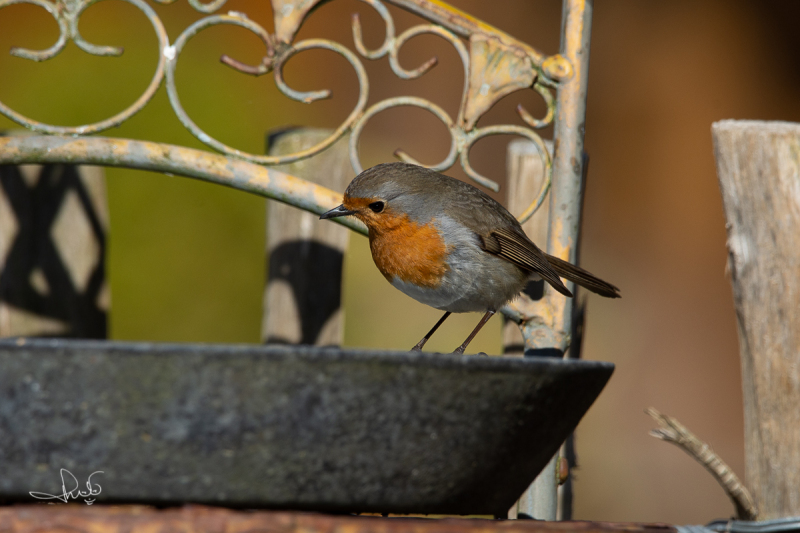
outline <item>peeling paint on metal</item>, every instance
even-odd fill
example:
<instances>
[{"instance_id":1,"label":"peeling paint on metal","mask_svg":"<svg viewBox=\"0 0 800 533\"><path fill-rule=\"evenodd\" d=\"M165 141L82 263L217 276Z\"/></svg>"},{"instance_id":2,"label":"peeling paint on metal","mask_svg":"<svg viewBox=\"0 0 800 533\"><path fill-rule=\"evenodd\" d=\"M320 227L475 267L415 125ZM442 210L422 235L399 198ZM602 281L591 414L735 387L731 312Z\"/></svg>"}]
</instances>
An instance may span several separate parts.
<instances>
[{"instance_id":1,"label":"peeling paint on metal","mask_svg":"<svg viewBox=\"0 0 800 533\"><path fill-rule=\"evenodd\" d=\"M70 163L130 168L164 172L219 184L278 200L313 213L321 214L341 203L342 194L288 174L251 163L203 151L159 143L99 137L75 138L60 136L0 137L0 164L15 164ZM355 219L343 218L334 221L363 234L367 233L366 228Z\"/></svg>"}]
</instances>

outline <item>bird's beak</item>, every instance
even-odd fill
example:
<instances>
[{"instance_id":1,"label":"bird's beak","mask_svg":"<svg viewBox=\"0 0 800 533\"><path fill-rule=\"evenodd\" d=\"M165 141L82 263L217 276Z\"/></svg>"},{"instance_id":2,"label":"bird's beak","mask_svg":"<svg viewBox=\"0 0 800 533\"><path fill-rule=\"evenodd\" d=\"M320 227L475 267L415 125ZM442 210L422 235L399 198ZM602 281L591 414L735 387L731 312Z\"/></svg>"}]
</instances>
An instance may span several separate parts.
<instances>
[{"instance_id":1,"label":"bird's beak","mask_svg":"<svg viewBox=\"0 0 800 533\"><path fill-rule=\"evenodd\" d=\"M344 216L351 215L355 213L355 211L347 209L342 205L340 205L320 215L320 219L326 219Z\"/></svg>"}]
</instances>

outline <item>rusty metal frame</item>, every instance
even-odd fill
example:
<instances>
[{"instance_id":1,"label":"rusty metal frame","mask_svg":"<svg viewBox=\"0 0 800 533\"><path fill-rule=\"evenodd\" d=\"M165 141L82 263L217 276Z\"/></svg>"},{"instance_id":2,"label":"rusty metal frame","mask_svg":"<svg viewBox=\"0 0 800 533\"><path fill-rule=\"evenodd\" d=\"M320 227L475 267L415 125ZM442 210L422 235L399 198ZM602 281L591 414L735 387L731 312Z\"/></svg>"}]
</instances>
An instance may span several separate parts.
<instances>
[{"instance_id":1,"label":"rusty metal frame","mask_svg":"<svg viewBox=\"0 0 800 533\"><path fill-rule=\"evenodd\" d=\"M326 39L308 39L296 42L295 37L307 16L322 0L272 0L275 28L273 35L242 13L211 14L188 26L172 44L164 27L154 10L143 0L124 0L146 14L158 39L160 53L154 74L144 93L126 109L105 120L77 126L63 126L39 122L23 115L0 101L0 113L31 130L50 135L91 135L118 126L146 106L164 82L175 115L193 135L209 147L230 157L265 165L285 164L316 155L350 132L351 162L356 173L362 170L358 149L360 135L369 119L387 109L400 106L413 106L429 111L446 126L451 135L451 146L446 159L431 167L444 172L458 161L468 176L478 183L494 191L500 188L496 182L478 173L469 162L469 150L479 140L492 135L508 134L526 137L537 146L549 179L551 167L550 155L537 131L553 123L556 104L551 92L572 75L572 65L560 54L546 56L534 48L438 0L361 0L379 14L385 25L385 40L378 49L368 50L362 40L359 16L354 14L352 25L355 53L341 44ZM200 128L183 108L175 80L175 73L182 50L188 41L207 28L219 25L235 25L253 32L264 45L264 54L259 65L247 65L226 55L220 58L226 65L245 74L258 76L272 73L279 90L289 98L308 103L331 96L328 90L301 92L289 87L283 77L283 66L295 55L310 49L325 49L341 55L354 69L359 85L359 97L350 114L329 137L310 149L278 156L248 153L222 143ZM369 83L362 61L388 57L393 71L400 78L411 79L421 77L437 63L435 57L413 70L402 69L397 58L402 45L420 34L437 34L455 48L463 64L465 81L458 115L454 118L430 101L414 97L388 98L367 108ZM56 56L70 40L87 53L105 56L119 56L123 49L89 43L78 32L79 19L85 10L103 0L0 0L0 8L21 3L36 5L46 10L59 23L60 33L57 43L45 50L30 50L17 47L11 49L11 55L36 61L44 61ZM542 97L547 109L544 117L536 118L520 106L517 110L523 123L477 127L478 119L501 98L515 91L532 88ZM415 13L434 23L416 25L398 36L387 3ZM550 183L548 178L537 196L518 218L526 221L544 200ZM227 0L217 0L204 4L197 0L188 0L201 13L210 13L221 8ZM397 155L401 160L417 163L410 155L398 149ZM176 0L153 0L166 5Z\"/></svg>"},{"instance_id":2,"label":"rusty metal frame","mask_svg":"<svg viewBox=\"0 0 800 533\"><path fill-rule=\"evenodd\" d=\"M577 248L581 217L584 135L592 11L592 0L564 0L561 54L572 66L573 74L558 85L552 184L550 192L550 221L547 249L550 254L572 262L576 262ZM505 314L520 324L527 349L556 348L565 353L570 344L571 319L573 300L565 298L547 286L543 299L535 301L522 297L510 303L504 310Z\"/></svg>"},{"instance_id":3,"label":"rusty metal frame","mask_svg":"<svg viewBox=\"0 0 800 533\"><path fill-rule=\"evenodd\" d=\"M563 0L561 55L572 66L572 75L560 83L558 88L552 183L550 194L549 224L547 250L551 255L576 263L580 228L585 158L583 154L588 70L593 4L592 0ZM567 299L547 285L542 299L533 301L523 294L502 309L506 315L519 323L521 329L526 351L544 348L557 348L565 354L571 343L573 299ZM557 457L554 457L519 499L516 512L541 519L552 520L557 518Z\"/></svg>"},{"instance_id":4,"label":"rusty metal frame","mask_svg":"<svg viewBox=\"0 0 800 533\"><path fill-rule=\"evenodd\" d=\"M45 136L28 135L0 137L0 164L35 164L62 163L95 165L155 171L188 177L223 185L283 202L314 213L321 214L341 202L341 194L303 179L260 165L204 151L161 143L123 139L97 137ZM351 217L342 217L334 221L365 235L367 231L364 225Z\"/></svg>"}]
</instances>

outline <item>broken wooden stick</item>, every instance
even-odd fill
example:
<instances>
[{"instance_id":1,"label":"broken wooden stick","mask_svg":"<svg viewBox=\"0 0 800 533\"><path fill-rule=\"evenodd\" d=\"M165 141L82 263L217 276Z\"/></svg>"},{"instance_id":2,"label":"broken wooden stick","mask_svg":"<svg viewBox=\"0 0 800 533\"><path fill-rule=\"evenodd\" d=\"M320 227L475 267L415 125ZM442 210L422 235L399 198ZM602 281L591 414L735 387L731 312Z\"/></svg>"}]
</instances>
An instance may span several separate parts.
<instances>
[{"instance_id":1,"label":"broken wooden stick","mask_svg":"<svg viewBox=\"0 0 800 533\"><path fill-rule=\"evenodd\" d=\"M644 411L658 422L661 427L650 431L650 435L676 445L687 453L707 469L722 487L735 506L737 519L744 520L755 520L758 512L752 496L733 471L712 449L708 444L700 440L690 431L675 419L664 415L652 407Z\"/></svg>"}]
</instances>

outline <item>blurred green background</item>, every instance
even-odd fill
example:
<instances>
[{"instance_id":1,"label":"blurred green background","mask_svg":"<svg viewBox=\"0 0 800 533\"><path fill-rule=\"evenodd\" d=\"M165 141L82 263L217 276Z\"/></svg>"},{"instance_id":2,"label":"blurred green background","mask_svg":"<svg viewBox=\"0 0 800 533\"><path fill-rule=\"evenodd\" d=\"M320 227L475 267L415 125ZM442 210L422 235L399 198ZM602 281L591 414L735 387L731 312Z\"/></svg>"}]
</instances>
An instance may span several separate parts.
<instances>
[{"instance_id":1,"label":"blurred green background","mask_svg":"<svg viewBox=\"0 0 800 533\"><path fill-rule=\"evenodd\" d=\"M726 269L724 218L715 173L710 131L712 121L729 118L800 121L800 41L794 23L800 15L800 3L789 1L720 0L653 2L617 0L595 3L586 140L591 160L585 204L581 257L583 266L621 287L623 298L614 302L590 296L584 357L617 363L616 375L578 429L580 468L577 473L576 516L581 519L699 523L733 514L732 507L711 477L679 451L646 435L654 423L641 411L651 405L681 420L707 442L743 476L742 404L735 317ZM112 299L111 335L114 339L258 343L265 268L265 199L178 177L109 168L107 172L111 220L109 266ZM80 29L88 42L126 47L121 58L90 57L71 43L59 57L39 64L7 55L10 46L44 49L57 40L57 25L41 8L18 4L0 10L0 101L33 119L70 126L100 120L124 109L145 89L156 66L157 40L144 15L127 2L99 2L82 15ZM178 62L177 83L183 105L198 125L221 142L254 153L263 153L265 132L284 125L336 127L352 109L357 97L356 77L345 61L331 52L307 52L292 60L285 71L290 87L301 90L332 88L333 99L308 105L291 101L276 91L271 75L253 79L218 63L222 54L256 65L264 46L245 29L214 26L190 41ZM345 344L352 346L408 350L440 315L391 288L373 266L365 238L353 234L345 268ZM402 81L391 74L386 60L365 63L370 77L370 103L395 95L416 94L430 99L455 116L464 75L453 49L436 37L422 36L406 44L400 59L408 69L437 54L441 63L418 81ZM390 160L399 146L426 164L443 159L448 145L445 128L423 111L400 109L375 116L362 135L363 166ZM456 6L551 54L558 51L561 9L559 0L452 0ZM350 13L360 11L368 46L378 47L384 33L379 19L370 8L354 0L335 0L312 14L298 38L329 37L351 48ZM163 87L139 115L101 135L152 140L203 148L175 119ZM505 137L479 142L470 159L480 172L499 181L505 175ZM479 124L520 123L513 110L518 102L540 116L541 99L527 91L506 96ZM479 315L461 315L450 320L427 347L433 351L451 351L475 325ZM173 42L184 28L202 16L181 0L170 6L153 5ZM230 0L221 11L240 10L271 32L271 8L266 1ZM471 346L472 351L499 352L501 319L494 318ZM399 32L420 20L392 8ZM18 127L0 116L0 130Z\"/></svg>"}]
</instances>

